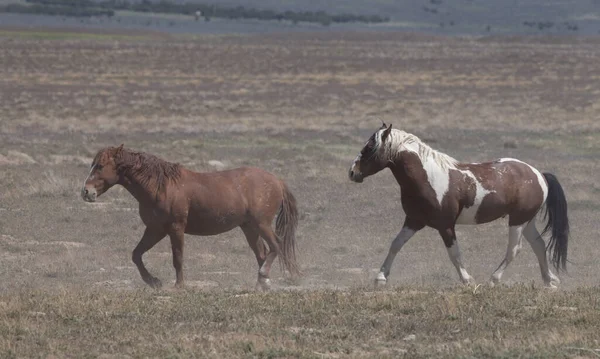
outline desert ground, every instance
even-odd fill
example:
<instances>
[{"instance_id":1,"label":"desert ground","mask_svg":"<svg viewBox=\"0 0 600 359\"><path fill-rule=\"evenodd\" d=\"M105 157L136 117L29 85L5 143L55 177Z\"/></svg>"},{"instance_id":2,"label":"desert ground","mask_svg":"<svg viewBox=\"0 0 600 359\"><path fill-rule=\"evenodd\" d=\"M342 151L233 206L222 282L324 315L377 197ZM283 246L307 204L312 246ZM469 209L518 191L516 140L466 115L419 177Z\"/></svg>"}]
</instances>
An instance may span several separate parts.
<instances>
[{"instance_id":1,"label":"desert ground","mask_svg":"<svg viewBox=\"0 0 600 359\"><path fill-rule=\"evenodd\" d=\"M412 34L343 32L215 36L194 36L53 29L50 33L11 28L0 32L0 357L429 357L592 357L600 355L597 330L600 320L599 283L600 147L600 40L592 37L438 37ZM404 219L399 189L390 172L382 172L358 184L348 181L347 170L369 136L383 121L417 135L434 148L467 163L512 156L558 176L566 192L571 223L570 262L558 291L543 290L537 260L528 244L502 277L506 286L491 288L485 284L505 255L508 229L506 219L479 226L459 226L456 231L467 269L482 286L465 288L460 283L437 232L426 228L409 241L396 258L387 288L374 290L372 281ZM277 265L272 272L273 292L255 293L257 265L240 229L212 237L186 237L184 270L188 289L170 290L175 279L169 242L165 239L143 257L148 269L166 284L159 292L145 286L130 257L145 228L137 213L137 202L122 187L114 187L92 204L83 202L79 193L96 150L123 143L132 149L149 152L199 172L256 165L274 173L287 182L299 202L298 255L304 277L291 282Z\"/></svg>"}]
</instances>

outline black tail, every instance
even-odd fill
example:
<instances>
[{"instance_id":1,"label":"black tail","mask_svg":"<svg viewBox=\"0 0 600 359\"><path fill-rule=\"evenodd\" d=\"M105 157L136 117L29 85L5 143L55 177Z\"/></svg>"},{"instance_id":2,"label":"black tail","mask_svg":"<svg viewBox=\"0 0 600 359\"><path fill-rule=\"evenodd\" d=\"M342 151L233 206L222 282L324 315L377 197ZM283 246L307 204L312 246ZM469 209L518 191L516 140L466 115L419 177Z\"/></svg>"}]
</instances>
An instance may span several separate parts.
<instances>
[{"instance_id":1,"label":"black tail","mask_svg":"<svg viewBox=\"0 0 600 359\"><path fill-rule=\"evenodd\" d=\"M547 251L551 251L551 262L557 270L566 269L569 229L569 222L567 212L567 204L565 195L563 189L558 180L552 173L543 173L548 185L548 195L546 201L546 209L544 219L548 218L547 223L541 235L551 231L551 236L547 247Z\"/></svg>"}]
</instances>

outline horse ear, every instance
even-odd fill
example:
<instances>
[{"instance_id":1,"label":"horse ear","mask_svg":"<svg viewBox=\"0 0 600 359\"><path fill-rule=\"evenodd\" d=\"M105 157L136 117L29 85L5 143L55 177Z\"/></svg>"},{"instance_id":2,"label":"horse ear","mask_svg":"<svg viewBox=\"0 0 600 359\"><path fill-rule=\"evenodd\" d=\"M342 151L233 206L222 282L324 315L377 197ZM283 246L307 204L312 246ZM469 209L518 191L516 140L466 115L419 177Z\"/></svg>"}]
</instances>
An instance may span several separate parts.
<instances>
[{"instance_id":1,"label":"horse ear","mask_svg":"<svg viewBox=\"0 0 600 359\"><path fill-rule=\"evenodd\" d=\"M114 155L115 157L121 154L122 150L123 150L124 144L121 144L120 146L116 148Z\"/></svg>"},{"instance_id":2,"label":"horse ear","mask_svg":"<svg viewBox=\"0 0 600 359\"><path fill-rule=\"evenodd\" d=\"M382 129L387 128L387 126L383 120L382 121L382 126L379 128Z\"/></svg>"},{"instance_id":3,"label":"horse ear","mask_svg":"<svg viewBox=\"0 0 600 359\"><path fill-rule=\"evenodd\" d=\"M390 134L392 129L392 125L391 123L383 133L381 138L382 140L382 142L386 140Z\"/></svg>"}]
</instances>

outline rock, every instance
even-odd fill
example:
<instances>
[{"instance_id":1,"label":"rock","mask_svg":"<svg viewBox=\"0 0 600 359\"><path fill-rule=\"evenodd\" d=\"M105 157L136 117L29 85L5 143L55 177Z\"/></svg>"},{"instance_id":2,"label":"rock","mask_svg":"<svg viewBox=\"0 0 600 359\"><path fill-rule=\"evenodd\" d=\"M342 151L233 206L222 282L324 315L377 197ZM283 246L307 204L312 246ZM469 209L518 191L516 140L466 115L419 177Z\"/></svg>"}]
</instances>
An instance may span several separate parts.
<instances>
[{"instance_id":1,"label":"rock","mask_svg":"<svg viewBox=\"0 0 600 359\"><path fill-rule=\"evenodd\" d=\"M404 341L412 341L416 340L416 336L415 334L411 334L403 338Z\"/></svg>"}]
</instances>

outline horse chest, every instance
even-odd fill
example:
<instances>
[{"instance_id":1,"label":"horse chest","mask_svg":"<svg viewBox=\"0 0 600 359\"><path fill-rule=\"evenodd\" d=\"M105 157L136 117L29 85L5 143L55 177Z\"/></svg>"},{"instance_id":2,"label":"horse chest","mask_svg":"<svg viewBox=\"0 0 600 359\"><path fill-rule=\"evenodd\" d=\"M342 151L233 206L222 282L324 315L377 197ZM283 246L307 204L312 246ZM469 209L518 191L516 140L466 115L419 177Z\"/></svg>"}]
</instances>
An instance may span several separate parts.
<instances>
[{"instance_id":1,"label":"horse chest","mask_svg":"<svg viewBox=\"0 0 600 359\"><path fill-rule=\"evenodd\" d=\"M402 206L404 211L407 216L417 219L421 219L424 220L431 217L437 211L435 199L424 197L426 196L411 194L406 194L402 193L401 200Z\"/></svg>"},{"instance_id":2,"label":"horse chest","mask_svg":"<svg viewBox=\"0 0 600 359\"><path fill-rule=\"evenodd\" d=\"M168 222L170 217L168 212L163 209L164 208L154 206L150 207L140 205L139 210L139 214L141 219L146 226L154 226L158 224L162 224Z\"/></svg>"}]
</instances>

